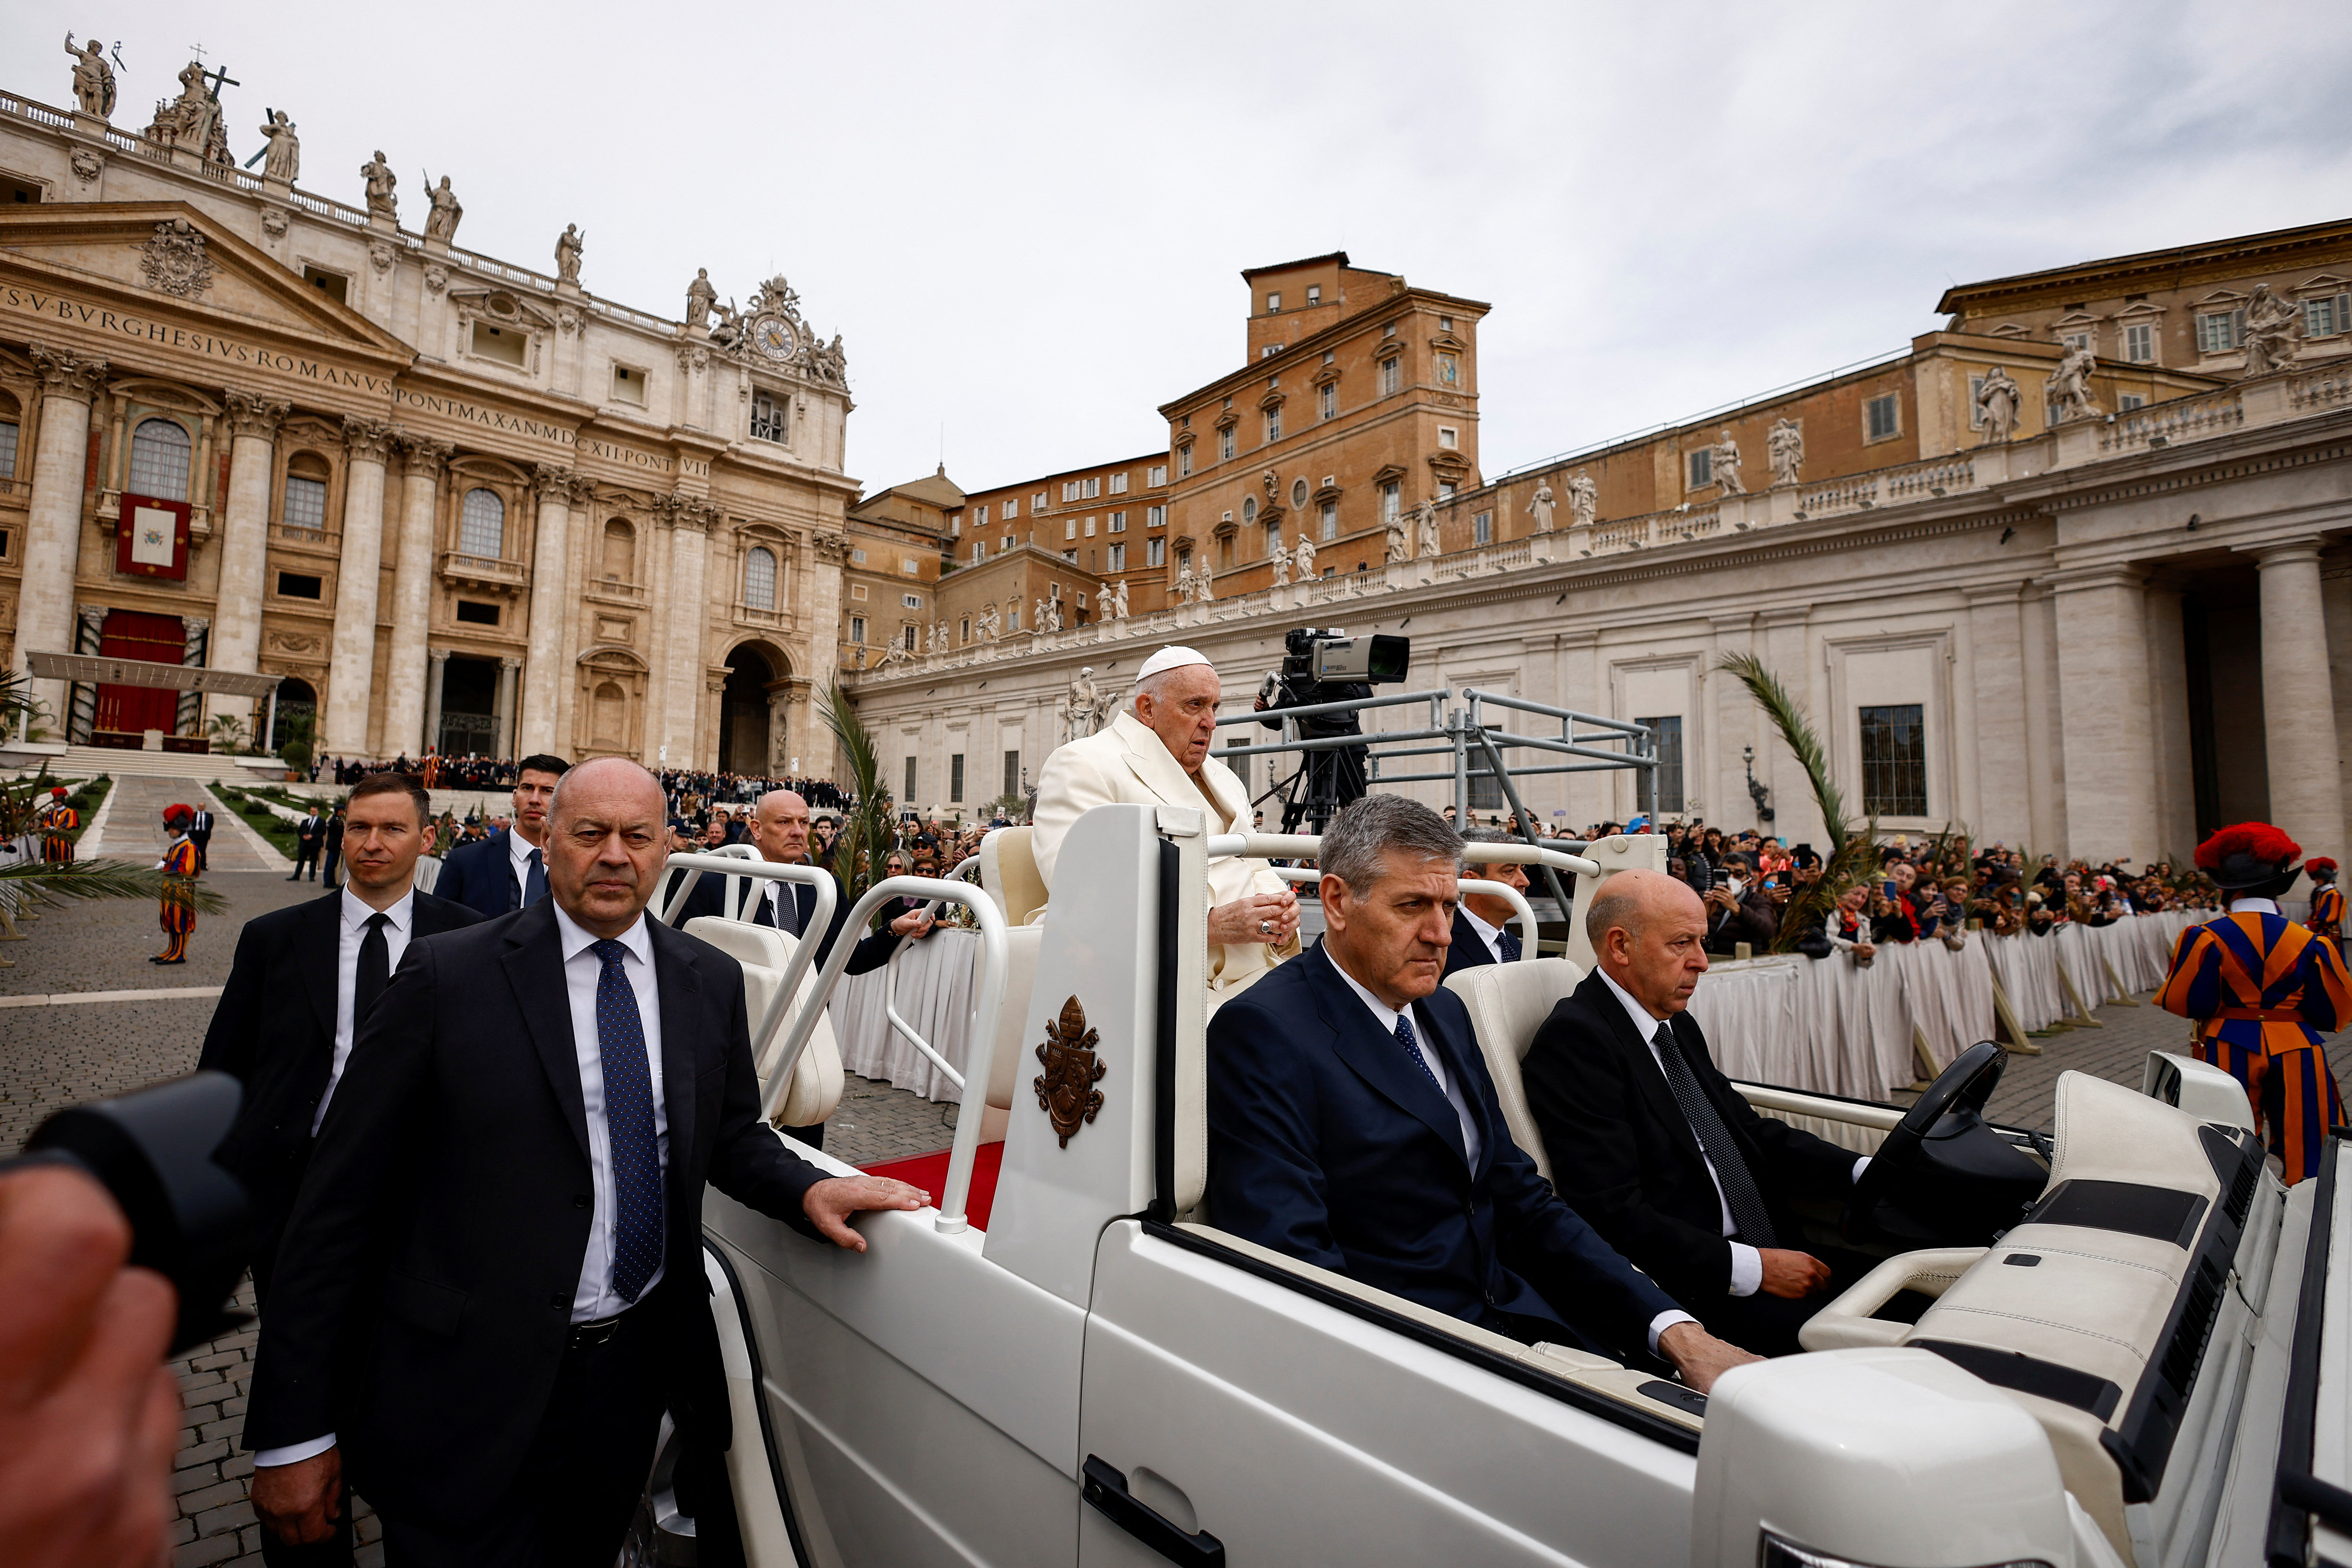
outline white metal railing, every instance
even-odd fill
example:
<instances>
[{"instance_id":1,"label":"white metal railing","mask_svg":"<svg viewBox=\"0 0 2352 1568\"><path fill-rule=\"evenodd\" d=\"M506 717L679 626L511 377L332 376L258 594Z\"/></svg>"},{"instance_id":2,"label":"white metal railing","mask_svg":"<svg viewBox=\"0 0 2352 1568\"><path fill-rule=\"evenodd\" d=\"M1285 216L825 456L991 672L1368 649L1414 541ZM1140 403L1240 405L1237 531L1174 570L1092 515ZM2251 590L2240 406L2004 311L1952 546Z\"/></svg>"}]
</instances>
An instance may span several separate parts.
<instances>
[{"instance_id":1,"label":"white metal railing","mask_svg":"<svg viewBox=\"0 0 2352 1568\"><path fill-rule=\"evenodd\" d=\"M776 1030L794 1000L829 924L838 898L837 884L830 872L814 865L787 865L760 860L756 849L747 845L730 845L706 852L673 854L665 861L665 871L675 868L688 872L655 918L673 926L701 876L708 872L747 880L740 889L731 884L721 908L727 918L740 921L751 879L813 886L816 890L815 905L775 994L752 1030L754 1062L763 1059ZM824 994L822 991L807 1011L812 1016L823 1011ZM779 1104L782 1080L771 1077Z\"/></svg>"},{"instance_id":2,"label":"white metal railing","mask_svg":"<svg viewBox=\"0 0 2352 1568\"><path fill-rule=\"evenodd\" d=\"M1251 833L1210 836L1204 850L1209 858L1236 856L1267 858L1319 858L1321 838L1318 836ZM1593 860L1522 843L1472 843L1463 846L1463 859L1471 864L1507 863L1543 866L1589 876L1601 876L1602 868Z\"/></svg>"},{"instance_id":3,"label":"white metal railing","mask_svg":"<svg viewBox=\"0 0 2352 1568\"><path fill-rule=\"evenodd\" d=\"M981 930L980 970L968 1024L968 1037L979 1059L969 1061L962 1079L990 1081L1008 972L1007 927L992 899L980 887L938 878L891 877L875 884L853 907L843 931L861 931L877 909L892 898L905 897L961 903L971 909ZM837 941L819 975L814 1001L794 1017L764 1093L761 1119L772 1119L782 1101L799 1057L813 1036L824 1002L842 975L856 943ZM942 1234L958 1234L969 1228L966 1208L983 1116L967 1114L959 1116L936 1227Z\"/></svg>"}]
</instances>

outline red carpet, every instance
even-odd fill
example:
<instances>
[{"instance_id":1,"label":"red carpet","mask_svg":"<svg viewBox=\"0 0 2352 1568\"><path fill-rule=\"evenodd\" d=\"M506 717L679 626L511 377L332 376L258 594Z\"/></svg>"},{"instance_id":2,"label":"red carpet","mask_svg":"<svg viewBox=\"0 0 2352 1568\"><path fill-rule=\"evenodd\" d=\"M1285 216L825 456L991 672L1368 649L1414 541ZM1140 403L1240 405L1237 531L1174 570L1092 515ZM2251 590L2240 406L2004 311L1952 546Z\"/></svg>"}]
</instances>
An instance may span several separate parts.
<instances>
[{"instance_id":1,"label":"red carpet","mask_svg":"<svg viewBox=\"0 0 2352 1568\"><path fill-rule=\"evenodd\" d=\"M943 1200L951 1151L942 1150L930 1154L859 1167L868 1174L907 1182L929 1193L935 1206ZM972 1228L986 1231L999 1176L1003 1143L998 1141L978 1146L967 1202L967 1218Z\"/></svg>"}]
</instances>

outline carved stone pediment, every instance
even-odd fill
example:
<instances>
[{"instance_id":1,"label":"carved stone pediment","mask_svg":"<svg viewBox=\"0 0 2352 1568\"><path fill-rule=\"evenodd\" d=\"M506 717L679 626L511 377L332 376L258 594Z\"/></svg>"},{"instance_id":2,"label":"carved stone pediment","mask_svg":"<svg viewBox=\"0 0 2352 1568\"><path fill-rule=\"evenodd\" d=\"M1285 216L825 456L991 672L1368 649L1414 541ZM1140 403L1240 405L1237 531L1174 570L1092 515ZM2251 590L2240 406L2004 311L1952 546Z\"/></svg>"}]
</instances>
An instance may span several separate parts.
<instances>
[{"instance_id":1,"label":"carved stone pediment","mask_svg":"<svg viewBox=\"0 0 2352 1568\"><path fill-rule=\"evenodd\" d=\"M477 287L452 287L446 289L446 298L463 312L495 324L547 330L558 323L555 314L529 298L506 289Z\"/></svg>"}]
</instances>

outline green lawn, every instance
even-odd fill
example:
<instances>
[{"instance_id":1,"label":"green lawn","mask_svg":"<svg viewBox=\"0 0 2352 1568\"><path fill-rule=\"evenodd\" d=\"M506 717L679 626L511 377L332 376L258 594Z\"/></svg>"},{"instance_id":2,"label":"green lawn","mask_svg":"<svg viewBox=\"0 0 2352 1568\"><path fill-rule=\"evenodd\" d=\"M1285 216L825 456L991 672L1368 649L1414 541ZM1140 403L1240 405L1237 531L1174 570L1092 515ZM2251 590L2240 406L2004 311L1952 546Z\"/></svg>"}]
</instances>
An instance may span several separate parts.
<instances>
[{"instance_id":1,"label":"green lawn","mask_svg":"<svg viewBox=\"0 0 2352 1568\"><path fill-rule=\"evenodd\" d=\"M299 855L299 837L295 825L279 817L255 797L277 798L279 803L299 809L311 803L286 797L284 790L260 789L246 790L215 784L212 792L285 857L292 860Z\"/></svg>"}]
</instances>

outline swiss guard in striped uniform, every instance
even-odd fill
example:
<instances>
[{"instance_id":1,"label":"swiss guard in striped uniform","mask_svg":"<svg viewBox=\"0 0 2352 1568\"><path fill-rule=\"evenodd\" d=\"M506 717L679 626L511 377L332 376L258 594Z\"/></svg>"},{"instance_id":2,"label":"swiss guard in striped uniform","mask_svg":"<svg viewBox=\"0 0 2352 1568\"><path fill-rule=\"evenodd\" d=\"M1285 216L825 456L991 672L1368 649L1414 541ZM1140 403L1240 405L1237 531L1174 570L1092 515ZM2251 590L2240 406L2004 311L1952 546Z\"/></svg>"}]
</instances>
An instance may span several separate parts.
<instances>
[{"instance_id":1,"label":"swiss guard in striped uniform","mask_svg":"<svg viewBox=\"0 0 2352 1568\"><path fill-rule=\"evenodd\" d=\"M166 883L160 903L160 924L168 940L165 952L150 959L159 964L184 963L188 942L196 923L193 892L198 868L197 848L188 834L195 815L191 807L176 803L164 810L163 822L172 837L156 868L165 874Z\"/></svg>"},{"instance_id":2,"label":"swiss guard in striped uniform","mask_svg":"<svg viewBox=\"0 0 2352 1568\"><path fill-rule=\"evenodd\" d=\"M2289 1184L2315 1173L2328 1128L2344 1121L2341 1096L2323 1053L2320 1030L2336 1030L2352 1018L2352 979L2336 947L2282 915L2275 900L2295 882L2300 847L2271 824L2247 823L2222 828L2198 848L2195 863L2231 899L2227 915L2181 933L2157 1005L2198 1022L2195 1048L2198 1058L2227 1070L2245 1087L2271 1151L2281 1158Z\"/></svg>"},{"instance_id":3,"label":"swiss guard in striped uniform","mask_svg":"<svg viewBox=\"0 0 2352 1568\"><path fill-rule=\"evenodd\" d=\"M79 826L79 814L67 801L68 792L63 786L52 787L49 799L42 803L35 814L36 827L42 836L42 858L45 864L62 865L73 863L75 853L74 842L66 836Z\"/></svg>"},{"instance_id":4,"label":"swiss guard in striped uniform","mask_svg":"<svg viewBox=\"0 0 2352 1568\"><path fill-rule=\"evenodd\" d=\"M2337 866L2332 858L2314 858L2305 863L2304 870L2315 885L2306 923L2315 933L2327 939L2341 955L2343 951L2344 895L2336 886Z\"/></svg>"}]
</instances>

